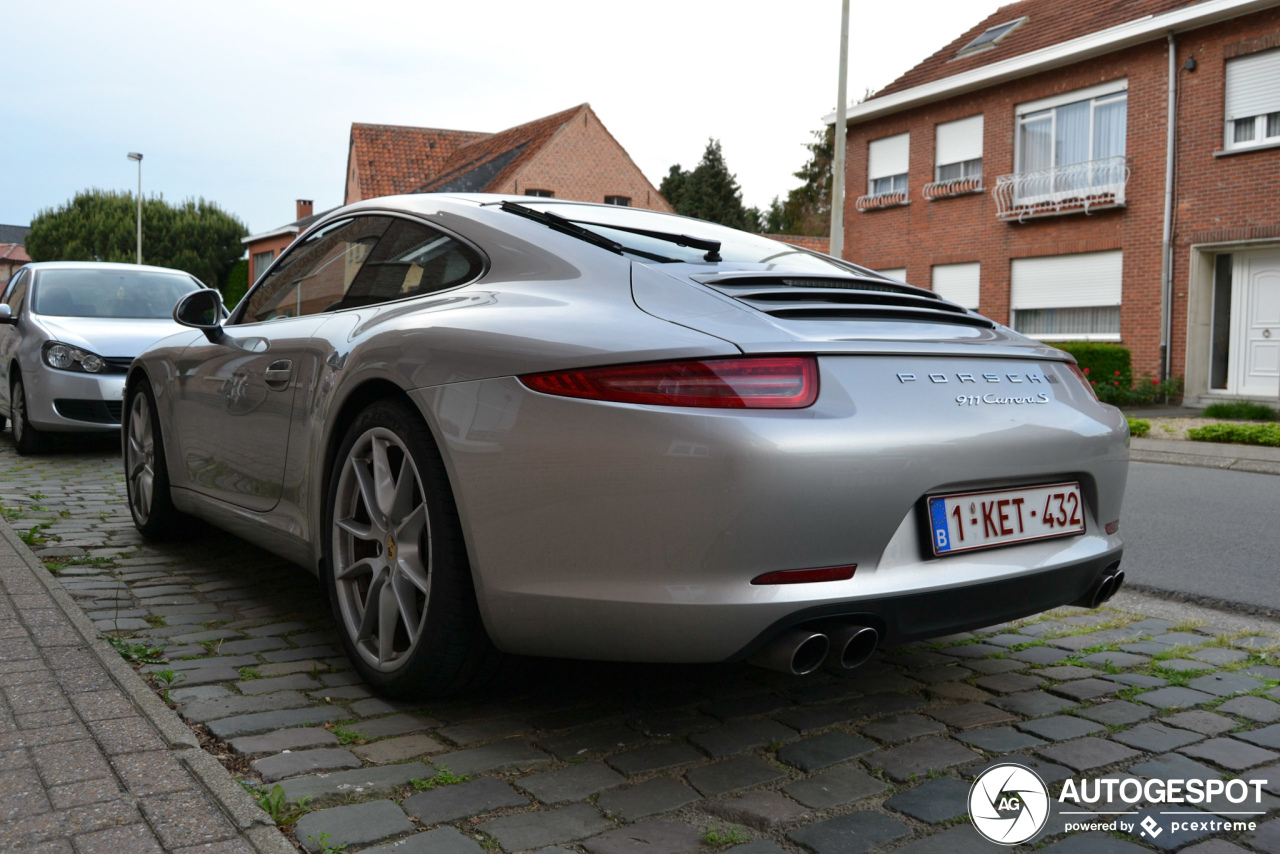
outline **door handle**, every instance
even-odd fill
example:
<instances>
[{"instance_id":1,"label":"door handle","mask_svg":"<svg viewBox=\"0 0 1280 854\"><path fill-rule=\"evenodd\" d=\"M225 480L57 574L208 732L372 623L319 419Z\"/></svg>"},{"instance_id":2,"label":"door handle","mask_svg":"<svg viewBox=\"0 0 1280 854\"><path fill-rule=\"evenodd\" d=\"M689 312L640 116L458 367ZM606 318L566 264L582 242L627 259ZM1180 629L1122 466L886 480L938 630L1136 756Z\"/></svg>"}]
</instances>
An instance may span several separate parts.
<instances>
[{"instance_id":1,"label":"door handle","mask_svg":"<svg viewBox=\"0 0 1280 854\"><path fill-rule=\"evenodd\" d=\"M292 364L291 360L278 360L271 363L264 372L264 380L267 385L274 388L284 388L288 383L291 377L292 371Z\"/></svg>"}]
</instances>

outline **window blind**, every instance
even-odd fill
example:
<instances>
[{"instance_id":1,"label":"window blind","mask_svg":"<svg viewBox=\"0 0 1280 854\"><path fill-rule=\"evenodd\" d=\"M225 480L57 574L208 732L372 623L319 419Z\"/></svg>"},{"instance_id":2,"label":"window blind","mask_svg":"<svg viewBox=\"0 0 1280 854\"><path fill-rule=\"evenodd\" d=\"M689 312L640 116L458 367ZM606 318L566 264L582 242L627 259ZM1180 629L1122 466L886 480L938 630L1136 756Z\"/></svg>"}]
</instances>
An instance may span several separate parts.
<instances>
[{"instance_id":1,"label":"window blind","mask_svg":"<svg viewBox=\"0 0 1280 854\"><path fill-rule=\"evenodd\" d=\"M873 141L869 145L868 177L872 180L908 172L909 154L909 132Z\"/></svg>"},{"instance_id":2,"label":"window blind","mask_svg":"<svg viewBox=\"0 0 1280 854\"><path fill-rule=\"evenodd\" d=\"M1226 119L1243 118L1280 111L1280 50L1270 50L1230 60L1226 62Z\"/></svg>"},{"instance_id":3,"label":"window blind","mask_svg":"<svg viewBox=\"0 0 1280 854\"><path fill-rule=\"evenodd\" d=\"M906 272L905 268L894 268L890 269L875 270L875 272L887 277L900 281L905 282L906 280L905 274Z\"/></svg>"},{"instance_id":4,"label":"window blind","mask_svg":"<svg viewBox=\"0 0 1280 854\"><path fill-rule=\"evenodd\" d=\"M983 149L983 115L979 114L968 118L936 125L936 165L944 165L981 158Z\"/></svg>"},{"instance_id":5,"label":"window blind","mask_svg":"<svg viewBox=\"0 0 1280 854\"><path fill-rule=\"evenodd\" d=\"M1122 250L1016 259L1012 261L1011 308L1015 310L1054 308L1117 306L1121 304L1122 280Z\"/></svg>"},{"instance_id":6,"label":"window blind","mask_svg":"<svg viewBox=\"0 0 1280 854\"><path fill-rule=\"evenodd\" d=\"M975 311L979 306L980 284L980 263L975 262L937 265L932 268L932 289L941 297Z\"/></svg>"}]
</instances>

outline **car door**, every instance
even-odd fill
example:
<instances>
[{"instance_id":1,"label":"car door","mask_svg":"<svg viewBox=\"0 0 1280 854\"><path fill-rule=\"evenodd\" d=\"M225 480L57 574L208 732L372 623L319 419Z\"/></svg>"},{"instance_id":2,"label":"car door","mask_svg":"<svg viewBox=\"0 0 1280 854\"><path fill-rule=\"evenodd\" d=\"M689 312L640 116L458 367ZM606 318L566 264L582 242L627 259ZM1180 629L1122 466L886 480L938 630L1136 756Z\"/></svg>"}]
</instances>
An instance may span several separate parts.
<instances>
[{"instance_id":1,"label":"car door","mask_svg":"<svg viewBox=\"0 0 1280 854\"><path fill-rule=\"evenodd\" d=\"M0 414L7 414L9 410L9 396L11 380L11 366L16 364L21 340L18 319L25 302L25 297L32 274L28 269L20 269L10 283L3 296L3 302L9 306L14 323L8 324L0 324Z\"/></svg>"},{"instance_id":2,"label":"car door","mask_svg":"<svg viewBox=\"0 0 1280 854\"><path fill-rule=\"evenodd\" d=\"M326 225L289 249L250 292L216 340L200 339L183 352L178 367L173 406L180 460L170 461L170 469L178 469L187 488L254 511L271 510L280 499L288 447L290 417L297 389L310 387L319 367L307 344L339 304L390 220L382 216L356 216Z\"/></svg>"}]
</instances>

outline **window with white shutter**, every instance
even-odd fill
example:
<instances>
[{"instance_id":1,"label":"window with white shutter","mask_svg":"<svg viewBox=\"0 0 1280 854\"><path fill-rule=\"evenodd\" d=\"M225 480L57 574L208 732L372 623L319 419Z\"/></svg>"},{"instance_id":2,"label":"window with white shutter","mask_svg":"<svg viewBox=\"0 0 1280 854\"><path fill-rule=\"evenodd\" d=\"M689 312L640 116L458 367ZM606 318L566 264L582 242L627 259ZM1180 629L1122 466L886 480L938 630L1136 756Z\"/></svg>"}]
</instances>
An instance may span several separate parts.
<instances>
[{"instance_id":1,"label":"window with white shutter","mask_svg":"<svg viewBox=\"0 0 1280 854\"><path fill-rule=\"evenodd\" d=\"M1228 60L1226 64L1225 106L1226 148L1235 149L1280 142L1280 48Z\"/></svg>"},{"instance_id":2,"label":"window with white shutter","mask_svg":"<svg viewBox=\"0 0 1280 854\"><path fill-rule=\"evenodd\" d=\"M1011 268L1011 305L1014 329L1026 335L1043 340L1119 340L1123 260L1121 250L1014 259Z\"/></svg>"},{"instance_id":3,"label":"window with white shutter","mask_svg":"<svg viewBox=\"0 0 1280 854\"><path fill-rule=\"evenodd\" d=\"M982 172L983 129L983 114L936 125L935 168L935 180L939 182L981 178Z\"/></svg>"},{"instance_id":4,"label":"window with white shutter","mask_svg":"<svg viewBox=\"0 0 1280 854\"><path fill-rule=\"evenodd\" d=\"M899 281L906 282L906 272L905 268L892 268L890 269L875 270L879 274Z\"/></svg>"},{"instance_id":5,"label":"window with white shutter","mask_svg":"<svg viewBox=\"0 0 1280 854\"><path fill-rule=\"evenodd\" d=\"M872 141L869 146L868 174L870 195L875 196L893 193L906 192L909 167L909 132Z\"/></svg>"},{"instance_id":6,"label":"window with white shutter","mask_svg":"<svg viewBox=\"0 0 1280 854\"><path fill-rule=\"evenodd\" d=\"M972 310L979 309L980 285L980 264L975 262L935 265L932 269L932 290L943 298Z\"/></svg>"}]
</instances>

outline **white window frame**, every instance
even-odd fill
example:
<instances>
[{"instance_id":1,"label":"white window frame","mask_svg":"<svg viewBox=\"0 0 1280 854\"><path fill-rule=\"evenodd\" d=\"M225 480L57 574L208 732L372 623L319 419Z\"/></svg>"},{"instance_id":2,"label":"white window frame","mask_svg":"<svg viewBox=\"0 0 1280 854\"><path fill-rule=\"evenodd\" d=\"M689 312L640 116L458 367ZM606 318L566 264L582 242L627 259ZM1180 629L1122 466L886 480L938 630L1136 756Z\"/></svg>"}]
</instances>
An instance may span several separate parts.
<instances>
[{"instance_id":1,"label":"white window frame","mask_svg":"<svg viewBox=\"0 0 1280 854\"><path fill-rule=\"evenodd\" d=\"M1251 116L1236 116L1228 114L1224 116L1224 150L1236 151L1262 147L1270 147L1280 144L1280 109ZM1251 120L1254 124L1252 138L1237 142L1235 138L1235 124ZM1280 49L1274 49L1227 60L1224 69L1224 95L1226 86L1227 71L1232 63L1248 61L1252 57L1257 57L1261 54L1276 54L1280 59ZM1269 116L1275 116L1276 133L1267 135ZM1280 76L1275 81L1275 86L1280 90Z\"/></svg>"},{"instance_id":2,"label":"white window frame","mask_svg":"<svg viewBox=\"0 0 1280 854\"><path fill-rule=\"evenodd\" d=\"M989 27L956 52L956 58L962 57L986 51L993 48L1028 20L1028 16L1023 17ZM983 44L974 46L974 42L991 32L1005 27L1005 31L993 39Z\"/></svg>"},{"instance_id":3,"label":"white window frame","mask_svg":"<svg viewBox=\"0 0 1280 854\"><path fill-rule=\"evenodd\" d=\"M1085 253L1069 253L1057 256L1036 256L1024 259L1012 259L1010 270L1010 326L1018 331L1018 312L1033 310L1112 309L1121 310L1123 305L1123 291L1124 259L1123 250L1104 250ZM1113 296L1091 301L1084 305L1070 304L1075 300L1064 300L1062 305L1048 304L1029 304L1016 294L1016 261L1048 261L1054 258L1081 258L1085 256L1105 256L1113 257L1117 267L1119 291ZM1062 333L1044 333L1018 332L1034 340L1047 341L1086 341L1117 342L1122 340L1123 329L1118 332Z\"/></svg>"},{"instance_id":4,"label":"white window frame","mask_svg":"<svg viewBox=\"0 0 1280 854\"><path fill-rule=\"evenodd\" d=\"M1024 175L1022 143L1022 129L1027 116L1052 109L1050 137L1056 139L1057 108L1085 101L1090 101L1090 121L1088 133L1091 159L1094 140L1093 136L1094 114L1099 103L1110 103L1123 95L1127 98L1128 81L1125 79L1018 105L1015 109L1015 158L1015 174ZM1128 126L1126 122L1126 153L1127 149ZM1056 146L1052 154L1056 162L1057 154ZM1056 168L1062 164L1054 162L1050 168Z\"/></svg>"},{"instance_id":5,"label":"white window frame","mask_svg":"<svg viewBox=\"0 0 1280 854\"><path fill-rule=\"evenodd\" d=\"M867 180L868 196L875 197L899 193L909 193L910 134L905 132L874 140L868 142L868 163ZM871 149L876 143L885 142L899 138L904 138L905 154L907 165L906 171L873 177L871 169ZM884 189L877 192L876 187L876 181L889 181L889 189Z\"/></svg>"}]
</instances>

